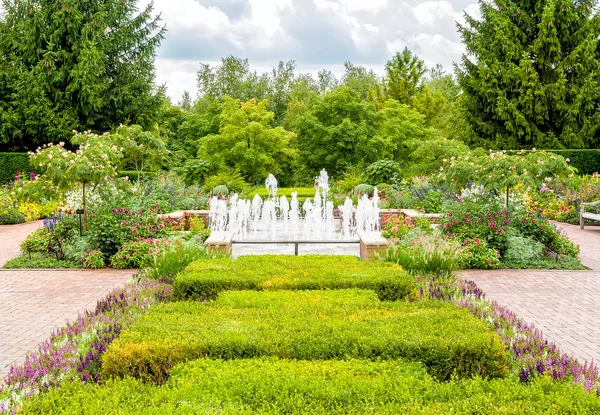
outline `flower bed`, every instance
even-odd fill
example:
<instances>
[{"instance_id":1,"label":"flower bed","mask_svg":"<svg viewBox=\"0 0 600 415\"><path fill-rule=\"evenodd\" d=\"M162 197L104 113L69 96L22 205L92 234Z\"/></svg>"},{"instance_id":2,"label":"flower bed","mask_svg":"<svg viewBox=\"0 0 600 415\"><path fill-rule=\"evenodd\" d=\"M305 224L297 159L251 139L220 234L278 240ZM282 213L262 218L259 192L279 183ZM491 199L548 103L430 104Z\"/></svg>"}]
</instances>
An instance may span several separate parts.
<instances>
[{"instance_id":1,"label":"flower bed","mask_svg":"<svg viewBox=\"0 0 600 415\"><path fill-rule=\"evenodd\" d=\"M467 281L457 280L453 277L442 279L427 277L420 277L417 282L420 287L420 293L422 297L444 302L451 302L469 310L472 314L481 320L491 329L495 330L504 344L509 360L511 377L520 379L521 382L530 382L540 376L547 376L556 381L562 381L571 379L587 391L600 395L600 372L595 364L582 363L561 351L553 342L548 341L540 330L536 329L534 325L528 324L507 308L486 299L484 294L473 281Z\"/></svg>"},{"instance_id":2,"label":"flower bed","mask_svg":"<svg viewBox=\"0 0 600 415\"><path fill-rule=\"evenodd\" d=\"M78 316L77 320L58 330L46 341L40 345L38 351L27 355L24 363L11 366L5 383L0 389L0 414L11 413L18 408L24 399L69 382L78 382L95 381L99 380L100 360L107 347L123 329L133 323L138 317L147 312L151 305L167 301L171 295L171 286L155 281L146 279L132 283L121 289L116 290L97 303L96 308Z\"/></svg>"}]
</instances>

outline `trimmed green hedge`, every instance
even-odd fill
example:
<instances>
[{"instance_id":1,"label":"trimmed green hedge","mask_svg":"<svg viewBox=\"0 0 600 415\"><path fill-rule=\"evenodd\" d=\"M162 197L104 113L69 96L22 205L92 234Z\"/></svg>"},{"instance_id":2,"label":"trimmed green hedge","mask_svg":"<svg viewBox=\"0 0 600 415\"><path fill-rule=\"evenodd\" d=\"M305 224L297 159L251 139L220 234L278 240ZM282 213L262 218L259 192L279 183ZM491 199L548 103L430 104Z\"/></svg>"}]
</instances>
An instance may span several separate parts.
<instances>
[{"instance_id":1,"label":"trimmed green hedge","mask_svg":"<svg viewBox=\"0 0 600 415\"><path fill-rule=\"evenodd\" d=\"M24 172L31 172L36 170L31 168L29 161L29 157L27 153L8 153L0 152L0 184L5 184L14 180L17 171Z\"/></svg>"},{"instance_id":2,"label":"trimmed green hedge","mask_svg":"<svg viewBox=\"0 0 600 415\"><path fill-rule=\"evenodd\" d=\"M431 302L425 303L379 302L374 292L358 290L338 290L334 291L279 291L275 292L231 291L222 293L216 302L175 302L154 308L128 328L111 344L103 358L102 374L104 379L130 376L146 381L161 383L167 380L170 369L177 363L204 357L230 359L268 356L304 360L353 359L385 360L403 358L422 362L432 376L440 380L447 380L454 374L460 377L482 376L501 377L507 374L506 354L498 336L465 310L449 304Z\"/></svg>"},{"instance_id":3,"label":"trimmed green hedge","mask_svg":"<svg viewBox=\"0 0 600 415\"><path fill-rule=\"evenodd\" d=\"M478 379L439 383L430 378L420 364L395 361L374 362L357 360L347 361L293 361L270 359L250 359L227 361L202 359L176 367L166 386L155 387L132 379L108 381L102 386L85 383L72 383L25 401L21 414L162 414L384 414L547 414L591 414L600 412L600 399L594 395L585 393L582 388L565 382L560 383L541 377L528 384L523 384L514 379L497 379L489 381Z\"/></svg>"},{"instance_id":4,"label":"trimmed green hedge","mask_svg":"<svg viewBox=\"0 0 600 415\"><path fill-rule=\"evenodd\" d=\"M569 164L578 170L578 175L591 175L596 172L600 172L600 149L567 149L551 150L541 149L538 151L544 151L554 153L560 155L566 159L569 159ZM517 153L517 150L509 150L508 153ZM533 150L524 150L528 152Z\"/></svg>"},{"instance_id":5,"label":"trimmed green hedge","mask_svg":"<svg viewBox=\"0 0 600 415\"><path fill-rule=\"evenodd\" d=\"M574 149L569 149L565 150L549 150L550 152L561 155L566 159L569 158L569 164L578 170L578 175L591 175L596 172L600 172L600 149L584 149L580 150Z\"/></svg>"},{"instance_id":6,"label":"trimmed green hedge","mask_svg":"<svg viewBox=\"0 0 600 415\"><path fill-rule=\"evenodd\" d=\"M350 257L304 256L300 257L286 256L249 256L237 259L225 258L208 261L204 260L191 263L184 272L177 276L174 283L174 299L179 300L215 299L220 292L228 290L307 290L356 288L374 290L382 301L395 301L409 296L416 288L414 279L398 265L384 262L363 262L356 258Z\"/></svg>"}]
</instances>

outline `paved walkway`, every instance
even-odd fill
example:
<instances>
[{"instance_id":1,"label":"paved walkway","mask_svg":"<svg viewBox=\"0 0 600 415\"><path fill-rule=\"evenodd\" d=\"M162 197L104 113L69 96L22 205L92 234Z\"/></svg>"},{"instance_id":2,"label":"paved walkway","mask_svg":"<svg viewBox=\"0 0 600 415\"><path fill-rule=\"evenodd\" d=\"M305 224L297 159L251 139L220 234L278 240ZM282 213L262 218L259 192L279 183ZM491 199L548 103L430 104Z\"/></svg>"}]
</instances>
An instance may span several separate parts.
<instances>
[{"instance_id":1,"label":"paved walkway","mask_svg":"<svg viewBox=\"0 0 600 415\"><path fill-rule=\"evenodd\" d=\"M495 300L507 307L529 323L532 323L563 350L581 360L600 363L600 324L598 319L600 310L600 227L587 227L583 231L577 226L560 223L556 225L563 229L571 240L580 245L582 263L592 269L588 271L546 271L524 270L504 270L490 271L472 270L459 272L463 278L474 281L485 292L488 299Z\"/></svg>"},{"instance_id":2,"label":"paved walkway","mask_svg":"<svg viewBox=\"0 0 600 415\"><path fill-rule=\"evenodd\" d=\"M0 380L6 375L11 364L23 361L27 352L36 350L38 344L47 339L55 328L65 325L66 321L75 319L78 313L95 306L97 300L105 295L114 288L122 285L131 278L132 271L128 270L77 270L0 270ZM37 229L42 223L31 223L18 225L0 225L0 266L10 259L19 255L19 244L29 233Z\"/></svg>"}]
</instances>

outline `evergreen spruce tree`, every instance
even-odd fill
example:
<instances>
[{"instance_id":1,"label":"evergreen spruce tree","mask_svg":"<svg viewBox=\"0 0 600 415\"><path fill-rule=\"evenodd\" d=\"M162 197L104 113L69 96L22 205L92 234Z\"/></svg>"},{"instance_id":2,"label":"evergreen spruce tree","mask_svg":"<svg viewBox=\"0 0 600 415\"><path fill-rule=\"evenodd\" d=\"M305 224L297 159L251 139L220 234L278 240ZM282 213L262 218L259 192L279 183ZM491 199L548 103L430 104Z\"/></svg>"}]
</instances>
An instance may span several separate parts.
<instances>
[{"instance_id":1,"label":"evergreen spruce tree","mask_svg":"<svg viewBox=\"0 0 600 415\"><path fill-rule=\"evenodd\" d=\"M164 36L165 28L160 26L160 16L153 15L152 3L140 12L136 5L138 0L2 0L4 13L0 21L0 149L30 149L51 141L67 141L74 130L106 131L119 124L129 122L147 126L154 122L161 103L162 90L156 88L154 82L155 73L154 62L156 50Z\"/></svg>"},{"instance_id":2,"label":"evergreen spruce tree","mask_svg":"<svg viewBox=\"0 0 600 415\"><path fill-rule=\"evenodd\" d=\"M581 148L597 146L600 117L598 106L600 99L600 67L596 52L600 21L595 11L597 0L490 0L480 2L481 20L466 15L466 25L457 26L468 51L457 68L458 80L464 92L464 101L469 123L481 141L470 143L498 149L533 148Z\"/></svg>"}]
</instances>

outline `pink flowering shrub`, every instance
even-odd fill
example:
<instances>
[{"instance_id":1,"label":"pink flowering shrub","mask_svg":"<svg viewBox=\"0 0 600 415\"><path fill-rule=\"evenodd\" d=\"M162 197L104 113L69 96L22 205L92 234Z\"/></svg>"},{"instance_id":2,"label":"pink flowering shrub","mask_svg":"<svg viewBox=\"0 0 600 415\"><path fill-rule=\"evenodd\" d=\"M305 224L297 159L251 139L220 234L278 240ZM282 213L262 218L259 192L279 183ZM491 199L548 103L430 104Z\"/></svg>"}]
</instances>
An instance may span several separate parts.
<instances>
[{"instance_id":1,"label":"pink flowering shrub","mask_svg":"<svg viewBox=\"0 0 600 415\"><path fill-rule=\"evenodd\" d=\"M144 268L152 264L154 258L160 251L161 240L156 240L151 238L139 239L138 240L124 243L115 255L112 256L111 261L112 268L119 269Z\"/></svg>"},{"instance_id":2,"label":"pink flowering shrub","mask_svg":"<svg viewBox=\"0 0 600 415\"><path fill-rule=\"evenodd\" d=\"M102 252L98 249L87 249L86 251L82 252L80 260L82 262L83 268L90 269L98 269L104 267L104 256Z\"/></svg>"}]
</instances>

